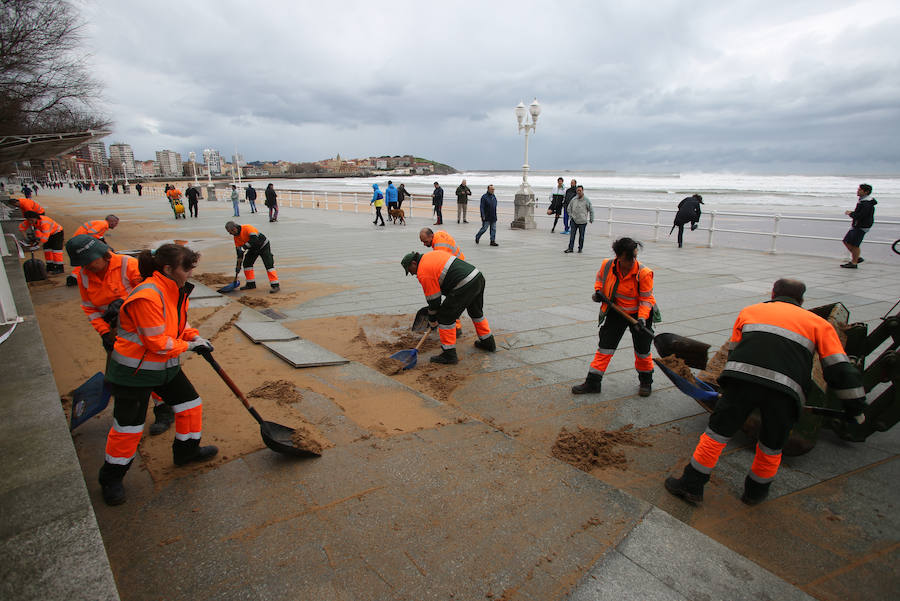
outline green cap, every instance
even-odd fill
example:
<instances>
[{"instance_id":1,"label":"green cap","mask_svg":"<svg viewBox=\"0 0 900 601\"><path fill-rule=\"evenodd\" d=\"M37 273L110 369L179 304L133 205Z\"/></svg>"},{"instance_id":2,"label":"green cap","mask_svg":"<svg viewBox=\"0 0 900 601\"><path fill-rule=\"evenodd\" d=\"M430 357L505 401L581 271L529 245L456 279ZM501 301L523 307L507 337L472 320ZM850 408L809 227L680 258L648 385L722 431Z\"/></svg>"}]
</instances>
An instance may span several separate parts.
<instances>
[{"instance_id":1,"label":"green cap","mask_svg":"<svg viewBox=\"0 0 900 601\"><path fill-rule=\"evenodd\" d=\"M97 239L89 235L84 234L74 236L66 242L66 249L72 266L84 266L99 258L103 257L109 251L109 247L104 243Z\"/></svg>"},{"instance_id":2,"label":"green cap","mask_svg":"<svg viewBox=\"0 0 900 601\"><path fill-rule=\"evenodd\" d=\"M418 262L420 258L420 254L417 252L410 252L405 255L401 260L401 264L403 267L407 276L410 273L409 268L410 264L414 261Z\"/></svg>"}]
</instances>

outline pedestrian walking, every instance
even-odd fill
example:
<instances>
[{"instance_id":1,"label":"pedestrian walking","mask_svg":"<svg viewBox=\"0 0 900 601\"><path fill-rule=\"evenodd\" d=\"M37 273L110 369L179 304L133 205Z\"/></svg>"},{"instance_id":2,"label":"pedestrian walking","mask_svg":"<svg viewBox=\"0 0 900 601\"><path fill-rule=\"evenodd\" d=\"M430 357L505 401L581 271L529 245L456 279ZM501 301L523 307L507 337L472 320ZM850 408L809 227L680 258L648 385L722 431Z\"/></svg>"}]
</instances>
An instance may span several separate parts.
<instances>
[{"instance_id":1,"label":"pedestrian walking","mask_svg":"<svg viewBox=\"0 0 900 601\"><path fill-rule=\"evenodd\" d=\"M270 285L270 293L277 293L281 289L274 263L274 259L269 240L252 225L239 225L232 221L228 221L225 226L226 231L233 236L238 261L242 263L246 280L246 284L239 289L246 290L256 289L254 263L258 257L262 259Z\"/></svg>"},{"instance_id":2,"label":"pedestrian walking","mask_svg":"<svg viewBox=\"0 0 900 601\"><path fill-rule=\"evenodd\" d=\"M496 351L496 344L483 310L485 279L476 267L443 251L436 251L423 254L416 252L407 253L400 262L407 274L415 274L422 287L428 306L429 325L438 328L442 352L430 358L431 363L455 364L459 361L456 349L457 330L455 325L464 310L472 320L478 337L474 344L477 348L490 352Z\"/></svg>"},{"instance_id":3,"label":"pedestrian walking","mask_svg":"<svg viewBox=\"0 0 900 601\"><path fill-rule=\"evenodd\" d=\"M443 196L444 192L438 182L434 182L434 190L432 194L432 199L433 211L436 217L435 225L442 225L442 214Z\"/></svg>"},{"instance_id":4,"label":"pedestrian walking","mask_svg":"<svg viewBox=\"0 0 900 601\"><path fill-rule=\"evenodd\" d=\"M577 183L575 179L572 179L570 187L566 190L563 202L563 216L564 230L562 234L566 235L570 234L570 224L568 206L572 198L575 196L577 188Z\"/></svg>"},{"instance_id":5,"label":"pedestrian walking","mask_svg":"<svg viewBox=\"0 0 900 601\"><path fill-rule=\"evenodd\" d=\"M137 183L135 187L139 197L142 195L142 191L143 187L141 183Z\"/></svg>"},{"instance_id":6,"label":"pedestrian walking","mask_svg":"<svg viewBox=\"0 0 900 601\"><path fill-rule=\"evenodd\" d=\"M663 484L670 493L692 504L699 504L703 501L704 488L724 448L742 426L752 411L760 410L761 426L753 462L745 479L742 501L753 506L765 500L780 465L783 447L797 419L811 385L814 353L818 354L823 376L835 398L841 399L846 415L860 423L864 422L865 396L861 373L850 362L833 326L826 320L802 308L805 285L798 280L780 279L773 284L771 300L744 308L737 317L729 343L728 362L718 379L722 392L709 419L708 424L680 478L668 477Z\"/></svg>"},{"instance_id":7,"label":"pedestrian walking","mask_svg":"<svg viewBox=\"0 0 900 601\"><path fill-rule=\"evenodd\" d=\"M19 226L19 230L23 233L25 241L29 246L34 247L39 244L43 246L44 254L48 273L64 273L63 251L64 233L62 226L48 216L31 211L25 211L25 220Z\"/></svg>"},{"instance_id":8,"label":"pedestrian walking","mask_svg":"<svg viewBox=\"0 0 900 601\"><path fill-rule=\"evenodd\" d=\"M200 191L198 187L194 186L189 186L185 194L188 199L188 206L190 215L194 218L198 218L198 200L200 196Z\"/></svg>"},{"instance_id":9,"label":"pedestrian walking","mask_svg":"<svg viewBox=\"0 0 900 601\"><path fill-rule=\"evenodd\" d=\"M466 218L468 197L471 196L471 191L464 178L461 183L457 188L455 193L457 198L457 221L459 225L461 218L463 223L468 223Z\"/></svg>"},{"instance_id":10,"label":"pedestrian walking","mask_svg":"<svg viewBox=\"0 0 900 601\"><path fill-rule=\"evenodd\" d=\"M269 183L264 191L265 197L265 205L268 209L270 222L277 222L279 210L277 200L277 196L273 184Z\"/></svg>"},{"instance_id":11,"label":"pedestrian walking","mask_svg":"<svg viewBox=\"0 0 900 601\"><path fill-rule=\"evenodd\" d=\"M380 190L376 182L373 186L373 196L370 202L370 206L374 205L376 212L373 224L381 226L385 226L384 219L382 213L382 208L384 205L384 195ZM377 224L380 219L381 223Z\"/></svg>"},{"instance_id":12,"label":"pedestrian walking","mask_svg":"<svg viewBox=\"0 0 900 601\"><path fill-rule=\"evenodd\" d=\"M405 184L401 184L398 188L398 208L402 208L402 205L405 198L413 196L405 189Z\"/></svg>"},{"instance_id":13,"label":"pedestrian walking","mask_svg":"<svg viewBox=\"0 0 900 601\"><path fill-rule=\"evenodd\" d=\"M594 217L594 211L591 202L584 194L583 186L579 185L576 189L576 194L570 201L568 208L569 214L570 236L568 247L563 253L572 253L576 236L578 233L578 253L582 253L586 228L588 222L593 223Z\"/></svg>"},{"instance_id":14,"label":"pedestrian walking","mask_svg":"<svg viewBox=\"0 0 900 601\"><path fill-rule=\"evenodd\" d=\"M248 185L245 191L245 198L248 202L251 210L251 214L258 212L255 202L257 198L257 191L251 186L253 185L248 183Z\"/></svg>"},{"instance_id":15,"label":"pedestrian walking","mask_svg":"<svg viewBox=\"0 0 900 601\"><path fill-rule=\"evenodd\" d=\"M232 203L233 207L234 217L239 217L239 196L237 190L236 185L232 184L231 187L230 199Z\"/></svg>"},{"instance_id":16,"label":"pedestrian walking","mask_svg":"<svg viewBox=\"0 0 900 601\"><path fill-rule=\"evenodd\" d=\"M651 394L653 375L653 364L651 350L651 343L653 339L651 314L655 301L653 293L654 280L653 271L637 262L638 249L643 245L627 236L615 241L612 246L615 256L603 261L595 279L593 301L601 303L599 319L602 325L599 331L598 347L584 383L573 386L571 390L573 394L600 393L603 376L624 333L630 323L616 311L611 310L604 298L609 299L638 322L636 326L630 326L634 348L635 366L639 381L639 395L645 397Z\"/></svg>"},{"instance_id":17,"label":"pedestrian walking","mask_svg":"<svg viewBox=\"0 0 900 601\"><path fill-rule=\"evenodd\" d=\"M857 192L858 200L855 210L844 213L852 218L851 227L843 239L843 244L851 253L850 261L840 265L841 267L854 269L858 268L858 264L864 261L860 254L860 246L865 235L874 224L874 213L877 200L871 197L872 186L864 183L859 185Z\"/></svg>"},{"instance_id":18,"label":"pedestrian walking","mask_svg":"<svg viewBox=\"0 0 900 601\"><path fill-rule=\"evenodd\" d=\"M670 235L677 226L678 230L678 248L682 248L683 244L683 233L685 224L690 223L690 227L691 231L696 230L702 212L700 205L703 204L702 196L698 194L694 194L681 200L678 205L678 210L674 219L674 223L669 233Z\"/></svg>"},{"instance_id":19,"label":"pedestrian walking","mask_svg":"<svg viewBox=\"0 0 900 601\"><path fill-rule=\"evenodd\" d=\"M490 230L490 246L499 246L496 242L497 204L497 199L494 193L494 185L488 185L486 193L480 198L480 212L482 223L481 227L475 236L475 243L478 244L482 236L486 231Z\"/></svg>"},{"instance_id":20,"label":"pedestrian walking","mask_svg":"<svg viewBox=\"0 0 900 601\"><path fill-rule=\"evenodd\" d=\"M557 180L557 187L551 192L550 201L550 205L547 211L547 215L554 215L554 220L551 229L551 233L553 233L562 213L564 205L566 191L563 178L559 177Z\"/></svg>"},{"instance_id":21,"label":"pedestrian walking","mask_svg":"<svg viewBox=\"0 0 900 601\"><path fill-rule=\"evenodd\" d=\"M398 208L398 191L390 179L384 194L387 206L388 215L390 216L392 211L394 211Z\"/></svg>"}]
</instances>

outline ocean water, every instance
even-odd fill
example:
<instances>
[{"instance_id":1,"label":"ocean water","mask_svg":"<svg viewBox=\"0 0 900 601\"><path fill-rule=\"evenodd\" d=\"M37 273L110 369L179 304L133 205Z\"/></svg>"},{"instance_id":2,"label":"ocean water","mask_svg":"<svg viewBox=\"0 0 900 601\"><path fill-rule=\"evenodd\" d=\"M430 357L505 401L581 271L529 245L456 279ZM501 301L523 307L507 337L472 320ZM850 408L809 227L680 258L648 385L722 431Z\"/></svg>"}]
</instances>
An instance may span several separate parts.
<instances>
[{"instance_id":1,"label":"ocean water","mask_svg":"<svg viewBox=\"0 0 900 601\"><path fill-rule=\"evenodd\" d=\"M873 195L878 201L875 217L900 216L900 176L855 176L761 175L722 173L631 174L607 172L536 172L529 173L529 181L536 195L539 207L546 207L557 177L562 176L567 188L572 178L585 187L585 192L595 205L672 208L684 197L696 193L702 194L706 210L742 210L770 214L812 214L840 217L855 206L857 185L864 182L873 186ZM391 178L396 186L403 182L411 193L430 195L433 189L433 182L438 181L444 189L446 199L452 202L454 190L462 179L466 179L476 201L490 184L494 184L499 203L512 203L522 178L521 171L471 171L449 176L381 176L362 178L277 180L276 187L280 189L341 191L370 194L374 182L384 189Z\"/></svg>"}]
</instances>

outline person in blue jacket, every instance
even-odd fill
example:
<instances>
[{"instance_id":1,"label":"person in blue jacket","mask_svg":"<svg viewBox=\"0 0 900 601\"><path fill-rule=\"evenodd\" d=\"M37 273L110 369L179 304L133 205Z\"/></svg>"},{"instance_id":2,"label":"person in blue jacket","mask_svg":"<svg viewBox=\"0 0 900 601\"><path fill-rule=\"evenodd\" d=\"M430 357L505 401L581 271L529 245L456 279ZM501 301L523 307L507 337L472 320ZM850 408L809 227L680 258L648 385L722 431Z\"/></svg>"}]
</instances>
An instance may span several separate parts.
<instances>
[{"instance_id":1,"label":"person in blue jacket","mask_svg":"<svg viewBox=\"0 0 900 601\"><path fill-rule=\"evenodd\" d=\"M373 186L373 196L370 205L374 204L376 211L376 215L373 224L385 226L385 224L382 213L382 208L384 205L384 197L376 182ZM382 221L378 224L379 219Z\"/></svg>"},{"instance_id":2,"label":"person in blue jacket","mask_svg":"<svg viewBox=\"0 0 900 601\"><path fill-rule=\"evenodd\" d=\"M390 216L392 210L396 210L398 207L398 190L389 179L387 187L384 193L387 206L388 215Z\"/></svg>"},{"instance_id":3,"label":"person in blue jacket","mask_svg":"<svg viewBox=\"0 0 900 601\"><path fill-rule=\"evenodd\" d=\"M482 225L475 237L476 244L478 244L482 235L490 228L490 246L499 246L495 240L496 234L497 212L497 199L494 193L494 185L489 185L485 194L481 196L480 207Z\"/></svg>"}]
</instances>

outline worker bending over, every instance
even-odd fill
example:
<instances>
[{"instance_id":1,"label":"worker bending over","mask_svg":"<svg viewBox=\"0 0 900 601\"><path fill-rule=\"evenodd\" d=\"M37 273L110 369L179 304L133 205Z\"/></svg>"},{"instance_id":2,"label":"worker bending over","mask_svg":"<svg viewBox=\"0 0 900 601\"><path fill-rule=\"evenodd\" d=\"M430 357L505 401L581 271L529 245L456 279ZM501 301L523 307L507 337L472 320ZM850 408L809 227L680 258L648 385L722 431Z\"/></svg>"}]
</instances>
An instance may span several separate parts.
<instances>
[{"instance_id":1,"label":"worker bending over","mask_svg":"<svg viewBox=\"0 0 900 601\"><path fill-rule=\"evenodd\" d=\"M232 221L228 221L225 226L227 232L233 236L237 254L238 262L242 262L247 283L239 289L241 290L256 289L255 274L253 266L257 258L261 257L267 272L267 276L271 287L270 293L277 293L280 289L277 272L274 266L274 258L271 251L269 240L252 225L238 225Z\"/></svg>"},{"instance_id":2,"label":"worker bending over","mask_svg":"<svg viewBox=\"0 0 900 601\"><path fill-rule=\"evenodd\" d=\"M798 280L780 279L773 286L771 300L744 308L737 317L730 340L727 363L718 379L722 392L691 459L680 478L667 477L664 485L669 492L693 504L702 503L704 487L723 450L754 409L760 409L761 425L754 459L744 483L743 502L754 506L766 498L781 461L783 447L796 421L810 386L814 354L818 353L826 383L843 403L847 414L862 424L866 405L861 373L850 362L832 325L817 315L801 308L806 287Z\"/></svg>"},{"instance_id":3,"label":"worker bending over","mask_svg":"<svg viewBox=\"0 0 900 601\"><path fill-rule=\"evenodd\" d=\"M111 214L106 216L104 220L97 220L84 222L75 232L74 236L83 235L88 235L106 243L105 236L108 230L114 229L119 224L119 218Z\"/></svg>"},{"instance_id":4,"label":"worker bending over","mask_svg":"<svg viewBox=\"0 0 900 601\"><path fill-rule=\"evenodd\" d=\"M44 208L35 200L28 198L21 197L19 198L10 198L10 203L19 208L23 216L26 217L25 213L31 211L41 215L45 214Z\"/></svg>"},{"instance_id":5,"label":"worker bending over","mask_svg":"<svg viewBox=\"0 0 900 601\"><path fill-rule=\"evenodd\" d=\"M64 273L63 243L64 239L64 234L62 226L47 216L33 211L25 211L26 220L19 225L19 229L23 232L25 240L31 247L42 243L48 273Z\"/></svg>"},{"instance_id":6,"label":"worker bending over","mask_svg":"<svg viewBox=\"0 0 900 601\"><path fill-rule=\"evenodd\" d=\"M496 350L496 344L488 323L483 313L483 302L485 283L484 276L474 266L443 251L433 251L423 255L417 252L408 253L400 260L406 274L416 275L423 289L427 301L430 327L438 327L442 351L439 355L429 358L432 362L446 364L458 364L456 348L456 330L455 323L463 311L467 311L474 324L478 339L474 344L477 348L492 352Z\"/></svg>"},{"instance_id":7,"label":"worker bending over","mask_svg":"<svg viewBox=\"0 0 900 601\"><path fill-rule=\"evenodd\" d=\"M423 245L437 251L444 251L462 260L465 260L465 256L453 237L447 232L442 230L434 231L430 228L426 227L420 230L419 234L419 238ZM461 326L461 322L458 318L456 321L456 334L458 338L462 333Z\"/></svg>"},{"instance_id":8,"label":"worker bending over","mask_svg":"<svg viewBox=\"0 0 900 601\"><path fill-rule=\"evenodd\" d=\"M187 282L200 255L186 247L174 244L164 244L154 251L143 250L138 257L139 270L145 281L134 289L121 306L117 339L107 365L106 380L110 383L115 400L113 412L114 421L107 438L105 460L98 474L104 500L110 506L125 502L125 491L122 481L134 458L142 435L150 393L155 392L174 410L176 432L172 447L174 463L179 466L212 458L219 450L214 446L200 446L202 430L202 401L181 368L179 356L186 351L207 352L213 350L210 342L199 336L199 332L187 323L188 297L194 286Z\"/></svg>"}]
</instances>

